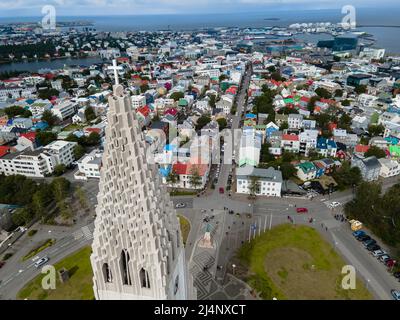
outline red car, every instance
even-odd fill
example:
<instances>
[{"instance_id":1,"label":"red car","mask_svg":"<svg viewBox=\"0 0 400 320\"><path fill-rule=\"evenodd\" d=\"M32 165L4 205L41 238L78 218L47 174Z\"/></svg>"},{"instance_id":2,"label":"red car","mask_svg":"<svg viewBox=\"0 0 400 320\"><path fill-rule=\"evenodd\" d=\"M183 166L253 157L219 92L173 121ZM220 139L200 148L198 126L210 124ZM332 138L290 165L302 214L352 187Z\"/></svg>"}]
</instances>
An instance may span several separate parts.
<instances>
[{"instance_id":1,"label":"red car","mask_svg":"<svg viewBox=\"0 0 400 320\"><path fill-rule=\"evenodd\" d=\"M306 208L298 208L296 209L297 213L308 213L308 209Z\"/></svg>"},{"instance_id":2,"label":"red car","mask_svg":"<svg viewBox=\"0 0 400 320\"><path fill-rule=\"evenodd\" d=\"M0 261L0 268L2 268L5 264L5 262L4 261Z\"/></svg>"},{"instance_id":3,"label":"red car","mask_svg":"<svg viewBox=\"0 0 400 320\"><path fill-rule=\"evenodd\" d=\"M222 187L219 188L219 193L222 194L224 194L224 188Z\"/></svg>"}]
</instances>

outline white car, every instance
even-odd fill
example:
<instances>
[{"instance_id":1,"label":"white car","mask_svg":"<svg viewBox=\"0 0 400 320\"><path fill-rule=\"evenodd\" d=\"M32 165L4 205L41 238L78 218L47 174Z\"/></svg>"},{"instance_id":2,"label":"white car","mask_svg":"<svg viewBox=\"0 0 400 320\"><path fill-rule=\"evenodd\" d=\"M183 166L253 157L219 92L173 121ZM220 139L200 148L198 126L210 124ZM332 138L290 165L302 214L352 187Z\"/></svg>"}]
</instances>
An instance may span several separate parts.
<instances>
[{"instance_id":1,"label":"white car","mask_svg":"<svg viewBox=\"0 0 400 320\"><path fill-rule=\"evenodd\" d=\"M49 261L49 258L47 257L43 257L34 264L36 268L38 268L43 265Z\"/></svg>"},{"instance_id":2,"label":"white car","mask_svg":"<svg viewBox=\"0 0 400 320\"><path fill-rule=\"evenodd\" d=\"M328 207L331 208L335 208L341 205L341 203L337 202L333 202L329 204Z\"/></svg>"},{"instance_id":3,"label":"white car","mask_svg":"<svg viewBox=\"0 0 400 320\"><path fill-rule=\"evenodd\" d=\"M375 250L377 251L373 251L372 254L374 257L379 258L379 257L387 254L388 253L383 250Z\"/></svg>"},{"instance_id":4,"label":"white car","mask_svg":"<svg viewBox=\"0 0 400 320\"><path fill-rule=\"evenodd\" d=\"M175 208L185 208L186 206L186 204L184 203L177 203L175 206Z\"/></svg>"}]
</instances>

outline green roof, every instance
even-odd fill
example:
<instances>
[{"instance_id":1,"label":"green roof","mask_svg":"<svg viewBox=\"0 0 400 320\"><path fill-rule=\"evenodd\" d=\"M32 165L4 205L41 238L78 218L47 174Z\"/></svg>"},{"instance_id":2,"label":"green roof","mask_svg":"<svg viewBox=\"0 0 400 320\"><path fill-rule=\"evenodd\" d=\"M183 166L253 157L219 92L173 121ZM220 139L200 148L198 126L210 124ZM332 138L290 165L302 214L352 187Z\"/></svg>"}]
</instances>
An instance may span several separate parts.
<instances>
[{"instance_id":1,"label":"green roof","mask_svg":"<svg viewBox=\"0 0 400 320\"><path fill-rule=\"evenodd\" d=\"M296 166L301 169L304 173L306 173L312 170L315 170L315 165L313 163L309 162L303 162L305 163L301 163Z\"/></svg>"},{"instance_id":2,"label":"green roof","mask_svg":"<svg viewBox=\"0 0 400 320\"><path fill-rule=\"evenodd\" d=\"M288 103L293 104L294 102L295 101L291 98L286 98L288 99L284 99L284 101L286 104L290 104Z\"/></svg>"},{"instance_id":3,"label":"green roof","mask_svg":"<svg viewBox=\"0 0 400 320\"><path fill-rule=\"evenodd\" d=\"M390 154L393 156L400 157L400 145L390 145L389 148Z\"/></svg>"},{"instance_id":4,"label":"green roof","mask_svg":"<svg viewBox=\"0 0 400 320\"><path fill-rule=\"evenodd\" d=\"M177 105L182 106L187 106L188 105L188 101L186 99L182 98L179 100L179 104Z\"/></svg>"}]
</instances>

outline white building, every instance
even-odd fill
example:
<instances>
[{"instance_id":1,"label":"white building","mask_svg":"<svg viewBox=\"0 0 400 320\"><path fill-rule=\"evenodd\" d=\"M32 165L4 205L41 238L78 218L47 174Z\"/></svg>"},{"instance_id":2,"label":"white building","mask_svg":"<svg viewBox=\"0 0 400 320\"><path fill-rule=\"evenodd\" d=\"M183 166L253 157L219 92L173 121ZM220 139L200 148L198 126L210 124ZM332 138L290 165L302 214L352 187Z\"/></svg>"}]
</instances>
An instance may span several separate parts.
<instances>
[{"instance_id":1,"label":"white building","mask_svg":"<svg viewBox=\"0 0 400 320\"><path fill-rule=\"evenodd\" d=\"M132 106L134 110L136 110L145 106L146 104L146 97L143 95L138 95L136 96L131 96Z\"/></svg>"},{"instance_id":2,"label":"white building","mask_svg":"<svg viewBox=\"0 0 400 320\"><path fill-rule=\"evenodd\" d=\"M288 125L289 129L299 129L303 127L303 115L299 114L289 114L288 119Z\"/></svg>"},{"instance_id":3,"label":"white building","mask_svg":"<svg viewBox=\"0 0 400 320\"><path fill-rule=\"evenodd\" d=\"M386 178L395 176L400 174L400 166L398 162L390 159L383 158L378 160L381 165L380 174L381 177Z\"/></svg>"},{"instance_id":4,"label":"white building","mask_svg":"<svg viewBox=\"0 0 400 320\"><path fill-rule=\"evenodd\" d=\"M249 175L248 168L236 168L236 175L237 193L245 194L249 194L253 193L256 195L276 197L281 197L282 181L282 176L281 172L271 167L266 169L253 168L252 172Z\"/></svg>"},{"instance_id":5,"label":"white building","mask_svg":"<svg viewBox=\"0 0 400 320\"><path fill-rule=\"evenodd\" d=\"M83 157L77 162L78 166L78 171L74 174L75 179L82 180L86 180L90 178L93 178L100 179L100 172L102 161L102 152L101 154L98 150L94 150L89 154L88 154Z\"/></svg>"},{"instance_id":6,"label":"white building","mask_svg":"<svg viewBox=\"0 0 400 320\"><path fill-rule=\"evenodd\" d=\"M241 167L246 165L255 167L259 165L260 160L260 156L262 143L262 135L258 133L254 130L250 129L251 130L244 130L241 139L240 144L238 165Z\"/></svg>"},{"instance_id":7,"label":"white building","mask_svg":"<svg viewBox=\"0 0 400 320\"><path fill-rule=\"evenodd\" d=\"M56 140L43 148L44 152L53 157L56 165L58 164L62 164L66 166L70 166L74 161L74 149L77 144L76 142L71 142L60 140Z\"/></svg>"},{"instance_id":8,"label":"white building","mask_svg":"<svg viewBox=\"0 0 400 320\"><path fill-rule=\"evenodd\" d=\"M62 121L73 116L77 111L79 107L79 105L78 104L68 100L64 100L56 105L51 109L52 113L56 116Z\"/></svg>"}]
</instances>

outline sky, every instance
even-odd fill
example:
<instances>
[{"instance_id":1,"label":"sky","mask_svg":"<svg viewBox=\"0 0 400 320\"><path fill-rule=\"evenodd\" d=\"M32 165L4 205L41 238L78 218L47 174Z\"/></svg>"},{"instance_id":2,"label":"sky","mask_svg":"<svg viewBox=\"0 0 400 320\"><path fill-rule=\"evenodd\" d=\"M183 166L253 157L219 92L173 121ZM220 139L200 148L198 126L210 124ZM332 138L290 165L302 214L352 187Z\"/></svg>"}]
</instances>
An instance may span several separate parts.
<instances>
[{"instance_id":1,"label":"sky","mask_svg":"<svg viewBox=\"0 0 400 320\"><path fill-rule=\"evenodd\" d=\"M303 9L307 10L320 9L338 9L345 5L352 5L357 8L362 7L377 7L377 2L379 3L379 7L393 7L400 8L400 0L382 0L378 1L374 0L0 0L0 17L41 16L43 7L47 5L53 5L58 15L63 16L117 15L139 15L158 14L225 13L256 12L272 10L296 10Z\"/></svg>"}]
</instances>

